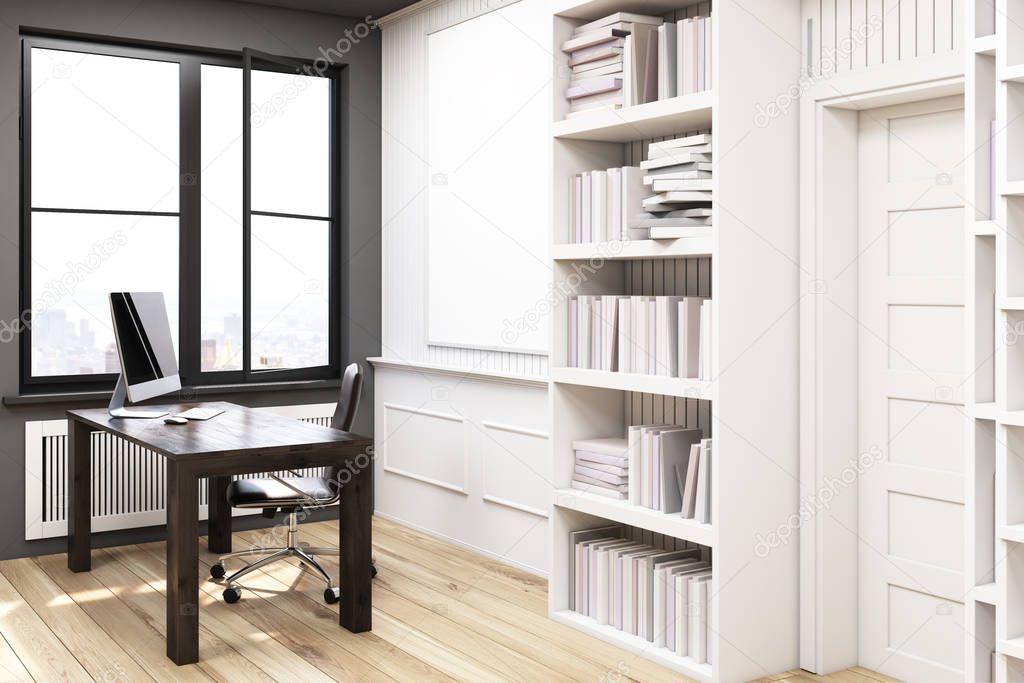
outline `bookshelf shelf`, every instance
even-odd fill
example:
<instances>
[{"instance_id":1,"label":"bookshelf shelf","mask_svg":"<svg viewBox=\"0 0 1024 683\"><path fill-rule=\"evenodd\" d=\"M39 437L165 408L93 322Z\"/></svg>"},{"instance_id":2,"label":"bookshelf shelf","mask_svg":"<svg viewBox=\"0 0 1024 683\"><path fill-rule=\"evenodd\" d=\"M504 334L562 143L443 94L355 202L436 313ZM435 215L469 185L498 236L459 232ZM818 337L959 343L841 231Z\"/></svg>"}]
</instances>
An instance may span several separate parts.
<instances>
[{"instance_id":1,"label":"bookshelf shelf","mask_svg":"<svg viewBox=\"0 0 1024 683\"><path fill-rule=\"evenodd\" d=\"M1024 523L1020 523L1018 524L1010 524L999 527L998 534L999 538L1005 541L1015 543L1024 543Z\"/></svg>"},{"instance_id":2,"label":"bookshelf shelf","mask_svg":"<svg viewBox=\"0 0 1024 683\"><path fill-rule=\"evenodd\" d=\"M711 400L713 383L700 380L614 372L575 368L553 368L550 372L551 380L557 384L568 384L607 389L655 394L666 396Z\"/></svg>"},{"instance_id":3,"label":"bookshelf shelf","mask_svg":"<svg viewBox=\"0 0 1024 683\"><path fill-rule=\"evenodd\" d=\"M1024 83L1024 64L1018 64L1014 65L1007 65L1002 72L1001 77L1002 81L1010 83Z\"/></svg>"},{"instance_id":4,"label":"bookshelf shelf","mask_svg":"<svg viewBox=\"0 0 1024 683\"><path fill-rule=\"evenodd\" d=\"M1024 181L1007 181L1003 183L1000 194L1006 197L1019 197L1024 196Z\"/></svg>"},{"instance_id":5,"label":"bookshelf shelf","mask_svg":"<svg viewBox=\"0 0 1024 683\"><path fill-rule=\"evenodd\" d=\"M599 495L571 488L556 489L554 493L556 506L581 512L635 527L714 548L715 542L713 525L697 523L693 520L683 518L678 514L667 514L651 509L629 504L628 502L605 498Z\"/></svg>"},{"instance_id":6,"label":"bookshelf shelf","mask_svg":"<svg viewBox=\"0 0 1024 683\"><path fill-rule=\"evenodd\" d=\"M998 228L997 224L993 221L989 220L983 221L975 221L974 226L974 234L977 236L995 236Z\"/></svg>"},{"instance_id":7,"label":"bookshelf shelf","mask_svg":"<svg viewBox=\"0 0 1024 683\"><path fill-rule=\"evenodd\" d=\"M994 56L996 49L996 34L991 34L986 36L978 37L974 38L973 49L976 54L983 55Z\"/></svg>"},{"instance_id":8,"label":"bookshelf shelf","mask_svg":"<svg viewBox=\"0 0 1024 683\"><path fill-rule=\"evenodd\" d=\"M993 605L997 602L996 583L992 582L976 586L973 590L972 594L975 601Z\"/></svg>"},{"instance_id":9,"label":"bookshelf shelf","mask_svg":"<svg viewBox=\"0 0 1024 683\"><path fill-rule=\"evenodd\" d=\"M581 117L559 121L553 123L553 134L555 138L564 139L625 143L630 141L661 137L681 131L702 129L711 127L713 94L708 91L611 111L600 110Z\"/></svg>"},{"instance_id":10,"label":"bookshelf shelf","mask_svg":"<svg viewBox=\"0 0 1024 683\"><path fill-rule=\"evenodd\" d=\"M713 251L713 238L709 237L697 237L665 241L641 240L608 243L574 244L554 244L551 251L552 258L557 261L588 260L598 259L611 260L626 260L691 257L696 256L710 256Z\"/></svg>"},{"instance_id":11,"label":"bookshelf shelf","mask_svg":"<svg viewBox=\"0 0 1024 683\"><path fill-rule=\"evenodd\" d=\"M979 419L993 421L997 419L997 405L993 402L985 402L983 403L975 403L971 412L974 419Z\"/></svg>"},{"instance_id":12,"label":"bookshelf shelf","mask_svg":"<svg viewBox=\"0 0 1024 683\"><path fill-rule=\"evenodd\" d=\"M550 614L552 619L587 633L604 641L643 656L648 659L682 674L692 679L706 683L713 681L711 664L697 664L687 657L680 657L667 649L656 647L651 643L641 638L606 625L602 625L593 619L570 610L562 610Z\"/></svg>"}]
</instances>

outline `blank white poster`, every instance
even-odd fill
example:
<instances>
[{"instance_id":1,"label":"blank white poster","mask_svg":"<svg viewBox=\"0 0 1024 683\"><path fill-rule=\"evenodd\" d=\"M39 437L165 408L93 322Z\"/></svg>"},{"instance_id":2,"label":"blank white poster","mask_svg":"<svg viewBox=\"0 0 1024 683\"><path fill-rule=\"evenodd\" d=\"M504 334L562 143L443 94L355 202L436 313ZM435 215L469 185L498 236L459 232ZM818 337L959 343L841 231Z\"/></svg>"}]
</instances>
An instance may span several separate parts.
<instances>
[{"instance_id":1,"label":"blank white poster","mask_svg":"<svg viewBox=\"0 0 1024 683\"><path fill-rule=\"evenodd\" d=\"M428 240L428 340L430 344L521 352L547 353L550 269L547 259L550 217L550 129L553 58L544 45L550 45L551 17L546 0L524 0L430 34L428 41L429 213Z\"/></svg>"}]
</instances>

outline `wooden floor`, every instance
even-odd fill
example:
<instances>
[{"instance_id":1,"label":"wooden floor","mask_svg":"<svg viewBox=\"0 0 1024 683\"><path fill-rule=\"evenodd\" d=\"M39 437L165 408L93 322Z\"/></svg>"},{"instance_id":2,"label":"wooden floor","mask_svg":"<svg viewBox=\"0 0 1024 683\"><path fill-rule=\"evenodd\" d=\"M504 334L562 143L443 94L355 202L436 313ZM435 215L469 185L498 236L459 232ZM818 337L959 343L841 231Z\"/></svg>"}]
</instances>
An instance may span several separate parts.
<instances>
[{"instance_id":1,"label":"wooden floor","mask_svg":"<svg viewBox=\"0 0 1024 683\"><path fill-rule=\"evenodd\" d=\"M375 556L380 573L374 581L373 633L355 635L338 627L336 609L322 604L323 582L294 565L280 563L245 577L243 601L229 606L220 599L222 587L208 578L213 557L200 546L200 663L178 668L165 657L164 543L157 543L93 551L93 571L79 575L67 571L65 554L0 562L0 680L52 681L368 681L592 681L596 682L680 680L675 673L547 619L546 581L379 518L374 521ZM764 680L796 682L822 680L850 683L886 683L890 680L859 668L824 678L793 671ZM337 522L302 524L300 538L314 545L337 545ZM235 533L235 546L282 545L274 530ZM329 573L337 573L337 562L327 562Z\"/></svg>"}]
</instances>

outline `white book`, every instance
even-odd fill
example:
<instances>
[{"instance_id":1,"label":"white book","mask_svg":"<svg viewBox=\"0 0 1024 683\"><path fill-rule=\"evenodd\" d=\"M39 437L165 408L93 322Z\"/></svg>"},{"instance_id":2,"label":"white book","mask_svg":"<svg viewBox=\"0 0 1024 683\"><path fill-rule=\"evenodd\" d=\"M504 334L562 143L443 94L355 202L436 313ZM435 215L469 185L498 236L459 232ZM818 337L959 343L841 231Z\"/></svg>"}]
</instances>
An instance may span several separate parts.
<instances>
[{"instance_id":1,"label":"white book","mask_svg":"<svg viewBox=\"0 0 1024 683\"><path fill-rule=\"evenodd\" d=\"M584 464L578 463L574 465L574 473L579 475L610 484L616 487L622 487L628 483L628 476L590 467Z\"/></svg>"},{"instance_id":2,"label":"white book","mask_svg":"<svg viewBox=\"0 0 1024 683\"><path fill-rule=\"evenodd\" d=\"M583 584L583 573L580 569L583 565L580 561L584 541L591 541L606 538L613 538L618 536L619 530L619 525L611 525L603 527L569 532L570 547L574 550L570 554L570 573L574 581L574 590L571 596L570 609L579 611L583 603L581 595Z\"/></svg>"},{"instance_id":3,"label":"white book","mask_svg":"<svg viewBox=\"0 0 1024 683\"><path fill-rule=\"evenodd\" d=\"M689 656L698 664L707 663L708 589L711 577L693 578L689 583L688 589L689 623Z\"/></svg>"},{"instance_id":4,"label":"white book","mask_svg":"<svg viewBox=\"0 0 1024 683\"><path fill-rule=\"evenodd\" d=\"M681 657L690 656L690 632L692 623L689 595L689 589L691 584L697 581L710 579L711 574L710 570L691 573L684 573L675 576L675 630L674 637L675 644L674 651Z\"/></svg>"},{"instance_id":5,"label":"white book","mask_svg":"<svg viewBox=\"0 0 1024 683\"><path fill-rule=\"evenodd\" d=\"M657 178L683 178L688 176L682 174L694 171L702 171L708 173L713 173L713 164L710 162L694 162L690 163L683 163L672 166L668 166L652 169L645 169L648 171L643 180L645 185L650 185Z\"/></svg>"},{"instance_id":6,"label":"white book","mask_svg":"<svg viewBox=\"0 0 1024 683\"><path fill-rule=\"evenodd\" d=\"M586 173L581 175L581 183L582 189L580 202L581 206L580 214L581 218L580 243L588 243L591 241L592 229L592 219L591 215L592 203L591 195L592 189L591 185L592 181L592 177L590 173Z\"/></svg>"},{"instance_id":7,"label":"white book","mask_svg":"<svg viewBox=\"0 0 1024 683\"><path fill-rule=\"evenodd\" d=\"M618 325L619 302L628 297L613 295L602 295L602 344L601 369L608 371L616 371L618 358L618 337L617 333Z\"/></svg>"},{"instance_id":8,"label":"white book","mask_svg":"<svg viewBox=\"0 0 1024 683\"><path fill-rule=\"evenodd\" d=\"M621 91L617 89L597 94L583 95L569 100L570 108L570 113L576 113L594 110L604 110L610 107L621 107L623 102Z\"/></svg>"},{"instance_id":9,"label":"white book","mask_svg":"<svg viewBox=\"0 0 1024 683\"><path fill-rule=\"evenodd\" d=\"M622 87L622 78L618 75L608 75L589 79L571 84L565 94L566 99L572 100L589 96L601 94L613 91L619 91Z\"/></svg>"},{"instance_id":10,"label":"white book","mask_svg":"<svg viewBox=\"0 0 1024 683\"><path fill-rule=\"evenodd\" d=\"M606 170L608 189L607 197L608 203L608 239L617 241L622 239L622 168L611 168Z\"/></svg>"},{"instance_id":11,"label":"white book","mask_svg":"<svg viewBox=\"0 0 1024 683\"><path fill-rule=\"evenodd\" d=\"M609 616L611 612L611 579L608 555L613 548L629 545L633 543L627 539L620 539L612 543L598 545L594 557L594 565L597 588L596 593L596 614L591 615L601 624L606 626L609 622Z\"/></svg>"},{"instance_id":12,"label":"white book","mask_svg":"<svg viewBox=\"0 0 1024 683\"><path fill-rule=\"evenodd\" d=\"M656 371L657 358L656 357L657 332L656 325L656 299L652 296L647 303L648 310L646 346L647 354L647 374L654 375Z\"/></svg>"},{"instance_id":13,"label":"white book","mask_svg":"<svg viewBox=\"0 0 1024 683\"><path fill-rule=\"evenodd\" d=\"M635 49L635 39L631 34L624 39L624 46L622 50L621 55L623 70L623 86L622 90L623 100L623 106L631 106L635 104L637 99L636 94L637 83Z\"/></svg>"},{"instance_id":14,"label":"white book","mask_svg":"<svg viewBox=\"0 0 1024 683\"><path fill-rule=\"evenodd\" d=\"M692 47L695 40L694 23L692 17L679 21L677 30L680 37L677 50L678 60L677 67L679 74L677 81L680 95L694 94L696 85L693 80L693 73L690 67L690 57L692 53Z\"/></svg>"},{"instance_id":15,"label":"white book","mask_svg":"<svg viewBox=\"0 0 1024 683\"><path fill-rule=\"evenodd\" d=\"M640 167L646 170L651 169L656 169L685 164L702 162L707 163L712 162L712 154L705 152L694 152L683 150L679 150L670 155L652 159L648 159L641 162Z\"/></svg>"},{"instance_id":16,"label":"white book","mask_svg":"<svg viewBox=\"0 0 1024 683\"><path fill-rule=\"evenodd\" d=\"M679 305L685 297L673 296L658 296L656 300L656 331L657 337L655 346L656 360L656 375L667 377L678 377L678 325Z\"/></svg>"},{"instance_id":17,"label":"white book","mask_svg":"<svg viewBox=\"0 0 1024 683\"><path fill-rule=\"evenodd\" d=\"M611 613L608 621L615 629L623 630L623 618L624 596L622 581L622 567L621 558L625 553L638 551L648 548L645 544L635 542L629 545L615 548L609 553L609 562L612 587Z\"/></svg>"},{"instance_id":18,"label":"white book","mask_svg":"<svg viewBox=\"0 0 1024 683\"><path fill-rule=\"evenodd\" d=\"M705 52L705 81L706 89L709 90L713 88L713 76L714 72L713 67L713 31L712 29L713 15L704 18L704 26L705 40L704 44Z\"/></svg>"},{"instance_id":19,"label":"white book","mask_svg":"<svg viewBox=\"0 0 1024 683\"><path fill-rule=\"evenodd\" d=\"M696 45L696 88L697 92L704 92L707 88L706 82L705 61L705 33L704 29L705 21L705 17L699 17L695 19Z\"/></svg>"},{"instance_id":20,"label":"white book","mask_svg":"<svg viewBox=\"0 0 1024 683\"><path fill-rule=\"evenodd\" d=\"M599 551L604 547L620 543L623 539L619 538L615 538L611 540L599 541L594 543L589 546L589 551L586 553L588 578L588 604L589 610L588 615L596 619L598 612L599 582L597 572Z\"/></svg>"},{"instance_id":21,"label":"white book","mask_svg":"<svg viewBox=\"0 0 1024 683\"><path fill-rule=\"evenodd\" d=\"M601 321L602 317L602 298L599 296L594 296L592 305L591 326L589 332L592 346L591 353L591 368L599 370L603 369L601 365L602 349L601 345L602 341L601 330L603 324Z\"/></svg>"},{"instance_id":22,"label":"white book","mask_svg":"<svg viewBox=\"0 0 1024 683\"><path fill-rule=\"evenodd\" d=\"M618 328L617 333L618 337L617 350L617 370L620 372L632 372L632 342L628 335L632 325L632 304L631 300L627 298L619 299Z\"/></svg>"},{"instance_id":23,"label":"white book","mask_svg":"<svg viewBox=\"0 0 1024 683\"><path fill-rule=\"evenodd\" d=\"M647 103L657 101L658 97L658 38L657 27L643 27L638 28L634 34L638 37L637 44L638 53L643 55L643 86L641 103ZM640 53L644 37L646 37L646 48L645 52ZM645 29L651 29L645 35Z\"/></svg>"},{"instance_id":24,"label":"white book","mask_svg":"<svg viewBox=\"0 0 1024 683\"><path fill-rule=\"evenodd\" d=\"M581 25L574 30L574 35L587 33L608 26L621 23L636 24L648 24L656 26L662 24L664 20L660 17L624 12L617 12L600 19Z\"/></svg>"},{"instance_id":25,"label":"white book","mask_svg":"<svg viewBox=\"0 0 1024 683\"><path fill-rule=\"evenodd\" d=\"M658 26L658 99L662 100L675 97L677 81L676 73L677 57L677 39L676 24L668 22Z\"/></svg>"},{"instance_id":26,"label":"white book","mask_svg":"<svg viewBox=\"0 0 1024 683\"><path fill-rule=\"evenodd\" d=\"M697 378L699 374L701 319L701 307L703 299L696 297L685 297L678 304L678 316L677 321L679 326L678 339L678 358L679 376L685 378Z\"/></svg>"},{"instance_id":27,"label":"white book","mask_svg":"<svg viewBox=\"0 0 1024 683\"><path fill-rule=\"evenodd\" d=\"M648 147L648 158L658 158L666 156L670 156L679 150L689 147L700 147L711 145L712 141L712 134L697 134L668 140L650 143Z\"/></svg>"},{"instance_id":28,"label":"white book","mask_svg":"<svg viewBox=\"0 0 1024 683\"><path fill-rule=\"evenodd\" d=\"M689 519L694 518L694 514L696 499L697 478L699 466L699 462L701 449L700 444L692 444L687 464L685 485L681 507L681 517Z\"/></svg>"},{"instance_id":29,"label":"white book","mask_svg":"<svg viewBox=\"0 0 1024 683\"><path fill-rule=\"evenodd\" d=\"M568 302L568 311L567 336L568 340L567 359L567 367L579 367L578 344L578 307L579 305L577 297L573 297Z\"/></svg>"},{"instance_id":30,"label":"white book","mask_svg":"<svg viewBox=\"0 0 1024 683\"><path fill-rule=\"evenodd\" d=\"M710 502L712 459L712 439L701 439L700 444L700 454L698 462L697 485L694 520L703 523L710 523Z\"/></svg>"},{"instance_id":31,"label":"white book","mask_svg":"<svg viewBox=\"0 0 1024 683\"><path fill-rule=\"evenodd\" d=\"M660 478L657 484L660 488L659 505L657 509L666 514L681 513L683 491L679 485L678 473L686 470L693 445L701 443L701 431L697 429L686 429L680 428L662 431L659 435L660 447L657 455L660 459L659 471Z\"/></svg>"},{"instance_id":32,"label":"white book","mask_svg":"<svg viewBox=\"0 0 1024 683\"><path fill-rule=\"evenodd\" d=\"M582 175L576 175L573 179L573 188L572 203L573 210L572 217L573 221L572 224L573 243L582 243L582 220L583 216L582 209L583 183Z\"/></svg>"},{"instance_id":33,"label":"white book","mask_svg":"<svg viewBox=\"0 0 1024 683\"><path fill-rule=\"evenodd\" d=\"M668 211L655 214L645 213L643 218L637 218L632 221L633 225L647 229L649 236L651 228L703 227L712 226L711 216L697 216L689 217L681 215L687 211L705 211L711 213L711 207L699 207L687 209Z\"/></svg>"},{"instance_id":34,"label":"white book","mask_svg":"<svg viewBox=\"0 0 1024 683\"><path fill-rule=\"evenodd\" d=\"M600 438L576 440L572 442L572 448L577 451L585 451L593 453L599 453L616 456L625 457L628 451L628 443L625 438L613 437Z\"/></svg>"},{"instance_id":35,"label":"white book","mask_svg":"<svg viewBox=\"0 0 1024 683\"><path fill-rule=\"evenodd\" d=\"M640 442L640 450L639 467L636 473L640 486L640 505L647 508L651 507L653 487L653 460L652 455L653 447L652 442L654 434L654 429L646 429L642 431Z\"/></svg>"},{"instance_id":36,"label":"white book","mask_svg":"<svg viewBox=\"0 0 1024 683\"><path fill-rule=\"evenodd\" d=\"M704 191L674 191L657 194L643 201L644 209L656 213L674 210L683 204L710 204L712 201L712 193Z\"/></svg>"},{"instance_id":37,"label":"white book","mask_svg":"<svg viewBox=\"0 0 1024 683\"><path fill-rule=\"evenodd\" d=\"M642 606L643 618L640 622L638 635L651 643L655 641L655 600L654 587L656 570L660 565L687 559L692 560L699 560L701 548L690 548L685 550L661 551L637 559L638 595L638 603Z\"/></svg>"},{"instance_id":38,"label":"white book","mask_svg":"<svg viewBox=\"0 0 1024 683\"><path fill-rule=\"evenodd\" d=\"M694 226L660 227L654 227L650 228L650 240L670 240L703 237L711 237L711 230L710 226L702 225Z\"/></svg>"},{"instance_id":39,"label":"white book","mask_svg":"<svg viewBox=\"0 0 1024 683\"><path fill-rule=\"evenodd\" d=\"M601 60L597 60L571 67L571 82L580 79L585 79L602 75L613 74L618 74L622 77L623 70L622 55L617 55Z\"/></svg>"},{"instance_id":40,"label":"white book","mask_svg":"<svg viewBox=\"0 0 1024 683\"><path fill-rule=\"evenodd\" d=\"M599 543L614 540L615 536L607 535L601 535L595 538L588 538L579 542L577 546L578 552L576 566L581 578L582 593L576 603L578 613L590 616L590 606L589 591L592 577L590 573L590 564L589 559L592 545Z\"/></svg>"},{"instance_id":41,"label":"white book","mask_svg":"<svg viewBox=\"0 0 1024 683\"><path fill-rule=\"evenodd\" d=\"M631 26L622 22L618 22L583 33L575 33L571 39L563 42L561 48L564 53L571 53L598 44L629 35Z\"/></svg>"},{"instance_id":42,"label":"white book","mask_svg":"<svg viewBox=\"0 0 1024 683\"><path fill-rule=\"evenodd\" d=\"M643 200L650 194L644 183L644 171L638 167L623 167L622 172L622 215L620 221L622 228L622 235L618 238L623 240L640 239L646 239L645 231L638 231L636 217L643 214Z\"/></svg>"},{"instance_id":43,"label":"white book","mask_svg":"<svg viewBox=\"0 0 1024 683\"><path fill-rule=\"evenodd\" d=\"M637 582L635 575L635 558L659 552L659 550L645 545L642 549L624 552L620 558L621 578L623 602L622 630L637 636L638 620Z\"/></svg>"},{"instance_id":44,"label":"white book","mask_svg":"<svg viewBox=\"0 0 1024 683\"><path fill-rule=\"evenodd\" d=\"M626 493L617 489L611 489L575 480L570 481L570 487L575 489L613 499L620 500L624 500L628 497Z\"/></svg>"},{"instance_id":45,"label":"white book","mask_svg":"<svg viewBox=\"0 0 1024 683\"><path fill-rule=\"evenodd\" d=\"M576 367L587 369L591 369L591 343L590 336L592 309L592 301L593 297L589 295L581 295L577 296L578 306L577 331L577 355L578 363Z\"/></svg>"},{"instance_id":46,"label":"white book","mask_svg":"<svg viewBox=\"0 0 1024 683\"><path fill-rule=\"evenodd\" d=\"M591 172L592 178L592 205L591 214L593 218L593 233L591 241L596 243L607 241L607 172L602 170L596 170Z\"/></svg>"},{"instance_id":47,"label":"white book","mask_svg":"<svg viewBox=\"0 0 1024 683\"><path fill-rule=\"evenodd\" d=\"M712 301L706 298L701 304L700 321L699 364L700 371L699 378L707 381L711 380L711 368L712 310Z\"/></svg>"},{"instance_id":48,"label":"white book","mask_svg":"<svg viewBox=\"0 0 1024 683\"><path fill-rule=\"evenodd\" d=\"M626 39L627 41L630 36L614 38L601 43L589 46L575 51L570 55L569 62L570 67L594 61L606 59L622 55Z\"/></svg>"},{"instance_id":49,"label":"white book","mask_svg":"<svg viewBox=\"0 0 1024 683\"><path fill-rule=\"evenodd\" d=\"M699 17L694 17L687 27L690 33L690 38L687 45L687 51L685 55L685 67L689 73L688 78L691 88L691 93L695 93L699 91L697 78L699 43L699 32L698 28Z\"/></svg>"},{"instance_id":50,"label":"white book","mask_svg":"<svg viewBox=\"0 0 1024 683\"><path fill-rule=\"evenodd\" d=\"M654 178L651 186L653 191L659 193L677 191L713 191L713 179L674 179Z\"/></svg>"},{"instance_id":51,"label":"white book","mask_svg":"<svg viewBox=\"0 0 1024 683\"><path fill-rule=\"evenodd\" d=\"M589 461L581 458L577 457L575 461L575 466L584 468L586 470L591 470L615 476L622 479L624 483L628 481L628 467Z\"/></svg>"},{"instance_id":52,"label":"white book","mask_svg":"<svg viewBox=\"0 0 1024 683\"><path fill-rule=\"evenodd\" d=\"M640 462L642 433L647 425L632 425L627 428L628 458L628 467L630 471L629 498L630 505L640 505Z\"/></svg>"},{"instance_id":53,"label":"white book","mask_svg":"<svg viewBox=\"0 0 1024 683\"><path fill-rule=\"evenodd\" d=\"M588 451L575 450L575 460L579 463L590 463L590 466L599 465L618 468L628 472L628 457L625 455L621 456L616 456Z\"/></svg>"}]
</instances>

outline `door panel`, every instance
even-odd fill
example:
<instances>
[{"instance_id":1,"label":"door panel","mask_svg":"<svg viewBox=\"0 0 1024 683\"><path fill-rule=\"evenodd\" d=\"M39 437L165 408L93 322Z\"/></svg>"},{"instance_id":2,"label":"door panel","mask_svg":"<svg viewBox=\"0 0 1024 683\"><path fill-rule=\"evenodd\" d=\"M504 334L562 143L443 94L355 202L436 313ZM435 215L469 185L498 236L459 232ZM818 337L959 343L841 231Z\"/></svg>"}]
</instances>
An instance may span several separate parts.
<instances>
[{"instance_id":1,"label":"door panel","mask_svg":"<svg viewBox=\"0 0 1024 683\"><path fill-rule=\"evenodd\" d=\"M925 681L963 680L964 652L963 556L964 530L964 416L961 387L966 377L963 263L962 153L963 111L960 97L861 112L860 119L859 314L859 452L882 454L859 478L860 517L859 542L860 664L901 679Z\"/></svg>"}]
</instances>

